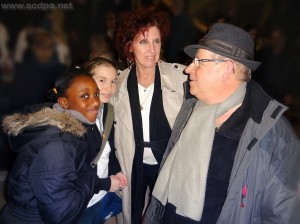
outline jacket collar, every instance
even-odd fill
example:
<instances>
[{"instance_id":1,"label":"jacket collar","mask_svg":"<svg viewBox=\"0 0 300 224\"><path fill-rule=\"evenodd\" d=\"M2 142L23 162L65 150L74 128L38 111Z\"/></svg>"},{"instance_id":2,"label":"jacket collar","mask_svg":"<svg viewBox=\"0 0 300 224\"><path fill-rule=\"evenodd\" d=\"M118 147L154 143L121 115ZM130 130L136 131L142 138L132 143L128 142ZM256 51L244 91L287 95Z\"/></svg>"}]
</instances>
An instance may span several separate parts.
<instances>
[{"instance_id":1,"label":"jacket collar","mask_svg":"<svg viewBox=\"0 0 300 224\"><path fill-rule=\"evenodd\" d=\"M156 64L159 68L160 73L162 82L162 87L164 87L172 91L175 91L179 88L175 85L178 83L174 82L174 79L170 79L170 74L171 72L167 62L160 61ZM118 82L119 84L117 88L118 89L117 92L119 92L123 94L126 94L127 92L127 80L131 69L135 69L135 66L131 67L133 68L128 68L120 73ZM174 63L174 67L175 69L179 67L179 65L175 64Z\"/></svg>"},{"instance_id":2,"label":"jacket collar","mask_svg":"<svg viewBox=\"0 0 300 224\"><path fill-rule=\"evenodd\" d=\"M252 118L256 123L260 124L262 120L264 112L270 103L273 99L266 93L264 91L259 84L252 80L250 80L247 84L246 94L243 102L240 108L238 108L228 120L223 124L219 130L219 133L226 136L234 139L239 140L247 122L249 118ZM195 97L189 93L189 86L188 81L184 84L185 95L185 99L189 101L196 101Z\"/></svg>"},{"instance_id":3,"label":"jacket collar","mask_svg":"<svg viewBox=\"0 0 300 224\"><path fill-rule=\"evenodd\" d=\"M217 131L221 134L239 141L247 122L249 118L252 118L255 122L259 124L262 120L263 114L272 99L268 96L256 82L251 80L247 83L247 87L245 97L241 106L232 114L228 120L224 122L220 129Z\"/></svg>"}]
</instances>

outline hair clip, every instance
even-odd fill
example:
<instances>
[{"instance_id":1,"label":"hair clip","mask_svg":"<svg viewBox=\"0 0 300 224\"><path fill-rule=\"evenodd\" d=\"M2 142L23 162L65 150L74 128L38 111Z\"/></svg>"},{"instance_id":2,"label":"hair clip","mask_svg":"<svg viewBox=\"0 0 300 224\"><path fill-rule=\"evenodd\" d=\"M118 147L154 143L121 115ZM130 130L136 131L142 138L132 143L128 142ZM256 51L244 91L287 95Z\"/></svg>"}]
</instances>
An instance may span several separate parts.
<instances>
[{"instance_id":1,"label":"hair clip","mask_svg":"<svg viewBox=\"0 0 300 224\"><path fill-rule=\"evenodd\" d=\"M56 88L51 89L53 90L56 95L58 93Z\"/></svg>"}]
</instances>

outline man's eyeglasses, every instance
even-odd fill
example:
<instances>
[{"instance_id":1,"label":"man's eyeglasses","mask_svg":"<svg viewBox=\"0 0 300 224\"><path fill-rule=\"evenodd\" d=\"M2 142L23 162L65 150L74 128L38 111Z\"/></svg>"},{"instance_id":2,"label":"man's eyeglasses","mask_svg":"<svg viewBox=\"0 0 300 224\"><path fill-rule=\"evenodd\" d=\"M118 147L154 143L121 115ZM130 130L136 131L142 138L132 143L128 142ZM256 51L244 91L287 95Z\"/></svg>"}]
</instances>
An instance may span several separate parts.
<instances>
[{"instance_id":1,"label":"man's eyeglasses","mask_svg":"<svg viewBox=\"0 0 300 224\"><path fill-rule=\"evenodd\" d=\"M201 63L210 62L225 62L230 60L224 60L218 59L220 60L216 59L200 59L196 57L196 58L193 59L193 62L195 67L199 67Z\"/></svg>"}]
</instances>

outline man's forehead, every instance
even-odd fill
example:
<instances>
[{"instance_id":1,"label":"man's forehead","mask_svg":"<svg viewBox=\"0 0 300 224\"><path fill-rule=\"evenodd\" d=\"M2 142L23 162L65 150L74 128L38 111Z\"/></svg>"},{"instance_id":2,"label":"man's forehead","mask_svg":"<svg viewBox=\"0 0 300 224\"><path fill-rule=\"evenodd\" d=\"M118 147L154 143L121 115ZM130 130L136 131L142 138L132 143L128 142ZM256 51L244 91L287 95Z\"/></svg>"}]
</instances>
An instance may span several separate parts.
<instances>
[{"instance_id":1,"label":"man's forehead","mask_svg":"<svg viewBox=\"0 0 300 224\"><path fill-rule=\"evenodd\" d=\"M212 54L214 52L209 51L205 49L199 48L196 53L195 56L196 57L200 58L199 57L199 56L203 57L204 56L208 56Z\"/></svg>"}]
</instances>

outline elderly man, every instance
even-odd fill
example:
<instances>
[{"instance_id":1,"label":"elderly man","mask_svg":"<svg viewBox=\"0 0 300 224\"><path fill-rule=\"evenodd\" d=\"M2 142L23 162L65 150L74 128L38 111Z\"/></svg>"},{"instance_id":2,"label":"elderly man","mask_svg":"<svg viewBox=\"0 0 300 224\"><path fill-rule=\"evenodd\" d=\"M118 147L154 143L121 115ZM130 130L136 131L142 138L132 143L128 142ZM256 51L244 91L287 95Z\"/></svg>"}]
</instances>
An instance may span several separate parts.
<instances>
[{"instance_id":1,"label":"elderly man","mask_svg":"<svg viewBox=\"0 0 300 224\"><path fill-rule=\"evenodd\" d=\"M185 69L189 76L189 93L194 96L187 95L177 119L163 159L159 175L153 193L152 199L144 220L146 224L166 223L171 224L217 223L232 224L275 223L299 223L299 198L297 198L297 186L299 181L300 151L299 141L287 121L283 116L286 107L269 97L258 84L251 80L251 71L255 70L261 63L253 61L254 44L252 39L244 30L229 24L219 23L213 25L209 31L200 41L197 45L186 46L185 51L189 56L194 57L194 61Z\"/></svg>"}]
</instances>

